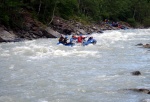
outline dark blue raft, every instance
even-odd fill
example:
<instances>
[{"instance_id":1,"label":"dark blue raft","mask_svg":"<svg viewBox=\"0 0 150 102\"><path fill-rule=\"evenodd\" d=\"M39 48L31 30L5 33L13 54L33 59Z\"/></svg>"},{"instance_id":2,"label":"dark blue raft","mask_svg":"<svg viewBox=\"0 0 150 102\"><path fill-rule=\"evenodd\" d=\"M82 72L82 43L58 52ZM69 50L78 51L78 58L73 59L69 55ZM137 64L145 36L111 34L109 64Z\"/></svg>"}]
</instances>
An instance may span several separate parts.
<instances>
[{"instance_id":1,"label":"dark blue raft","mask_svg":"<svg viewBox=\"0 0 150 102\"><path fill-rule=\"evenodd\" d=\"M92 40L89 40L85 42L83 42L83 46L91 44L95 45L97 42L95 39L90 39Z\"/></svg>"},{"instance_id":2,"label":"dark blue raft","mask_svg":"<svg viewBox=\"0 0 150 102\"><path fill-rule=\"evenodd\" d=\"M64 38L63 36L60 37L59 42L57 43L57 45L60 45L60 44L65 46L71 46L71 47L79 44L78 43L80 43L80 45L82 45L82 46L87 46L87 45L92 44L95 45L97 42L95 39L94 40L92 36L88 38L88 40L85 40L85 38L87 38L87 37L82 37L82 38L80 38L81 36L80 37L74 37L73 35L72 38L70 38L70 42L69 43L67 42L68 39L67 39L67 37ZM81 44L80 42L82 42ZM79 38L80 38L80 39ZM80 40L81 40L81 41ZM83 40L83 41L82 41ZM80 42L79 41L80 41Z\"/></svg>"},{"instance_id":3,"label":"dark blue raft","mask_svg":"<svg viewBox=\"0 0 150 102\"><path fill-rule=\"evenodd\" d=\"M93 39L86 41L81 44L84 46L88 46L86 45L93 44L94 45L98 42L94 39ZM72 47L76 45L75 43L69 43L65 44L58 42L57 45L58 45L71 46Z\"/></svg>"},{"instance_id":4,"label":"dark blue raft","mask_svg":"<svg viewBox=\"0 0 150 102\"><path fill-rule=\"evenodd\" d=\"M65 46L71 46L71 47L75 45L74 43L69 43L65 44L58 42L57 45L61 45L61 44Z\"/></svg>"}]
</instances>

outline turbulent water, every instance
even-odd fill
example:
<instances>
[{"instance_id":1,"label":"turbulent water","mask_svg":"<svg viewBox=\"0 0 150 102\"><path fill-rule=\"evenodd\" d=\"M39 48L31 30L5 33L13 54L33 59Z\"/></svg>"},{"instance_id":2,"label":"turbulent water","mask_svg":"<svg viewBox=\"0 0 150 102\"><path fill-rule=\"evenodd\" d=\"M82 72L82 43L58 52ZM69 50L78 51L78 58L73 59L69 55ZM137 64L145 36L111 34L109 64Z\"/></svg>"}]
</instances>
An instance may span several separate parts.
<instances>
[{"instance_id":1,"label":"turbulent water","mask_svg":"<svg viewBox=\"0 0 150 102\"><path fill-rule=\"evenodd\" d=\"M40 39L36 40L13 43L1 43L0 46L0 102L150 102L150 95L143 93L134 92L123 89L138 88L143 88L150 89L150 50L139 46L134 46L140 43L147 44L145 43L150 43L150 29L144 29L142 30L126 30L110 31L106 31L102 34L95 33L91 35L97 40L97 45L81 46L68 47L61 45L56 45L58 40L59 39ZM141 72L141 76L134 76L130 73L138 70Z\"/></svg>"}]
</instances>

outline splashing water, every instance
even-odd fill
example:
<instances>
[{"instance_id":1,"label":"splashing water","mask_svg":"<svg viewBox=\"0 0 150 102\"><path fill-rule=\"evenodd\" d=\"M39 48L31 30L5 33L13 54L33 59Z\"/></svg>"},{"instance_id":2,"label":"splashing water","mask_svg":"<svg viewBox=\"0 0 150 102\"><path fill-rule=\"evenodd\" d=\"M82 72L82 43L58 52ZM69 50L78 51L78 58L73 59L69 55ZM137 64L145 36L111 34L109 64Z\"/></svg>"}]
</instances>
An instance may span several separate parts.
<instances>
[{"instance_id":1,"label":"splashing water","mask_svg":"<svg viewBox=\"0 0 150 102\"><path fill-rule=\"evenodd\" d=\"M139 43L150 43L150 29L137 30L127 30L109 31L105 31L103 34L95 33L91 35L98 41L96 45L83 46L79 46L69 47L61 45L57 45L58 39L41 39L29 41L14 43L4 43L0 44L0 82L0 102L138 102L142 100L149 100L149 95L145 94L126 91L123 89L134 88L146 88L150 89L150 75L150 62L150 54L149 49L145 49L141 47L135 45ZM133 76L129 73L138 69L142 74L141 76Z\"/></svg>"}]
</instances>

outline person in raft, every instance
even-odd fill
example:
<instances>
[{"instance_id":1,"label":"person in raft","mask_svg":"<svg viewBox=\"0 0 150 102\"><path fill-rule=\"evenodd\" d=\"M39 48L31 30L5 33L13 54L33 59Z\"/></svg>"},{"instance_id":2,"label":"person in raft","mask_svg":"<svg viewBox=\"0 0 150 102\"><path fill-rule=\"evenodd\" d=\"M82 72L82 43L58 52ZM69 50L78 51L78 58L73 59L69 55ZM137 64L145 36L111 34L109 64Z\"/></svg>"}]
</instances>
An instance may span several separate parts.
<instances>
[{"instance_id":1,"label":"person in raft","mask_svg":"<svg viewBox=\"0 0 150 102\"><path fill-rule=\"evenodd\" d=\"M67 35L64 39L63 44L67 45L68 43L67 42L68 38Z\"/></svg>"},{"instance_id":2,"label":"person in raft","mask_svg":"<svg viewBox=\"0 0 150 102\"><path fill-rule=\"evenodd\" d=\"M81 33L80 35L77 39L77 43L82 43L83 41L86 37L83 37Z\"/></svg>"},{"instance_id":3,"label":"person in raft","mask_svg":"<svg viewBox=\"0 0 150 102\"><path fill-rule=\"evenodd\" d=\"M67 43L68 37L67 36L63 37L61 34L61 37L59 39L59 43L66 45L69 43Z\"/></svg>"},{"instance_id":4,"label":"person in raft","mask_svg":"<svg viewBox=\"0 0 150 102\"><path fill-rule=\"evenodd\" d=\"M70 42L68 43L72 44L76 43L77 37L74 35L72 35L71 39L70 37Z\"/></svg>"},{"instance_id":5,"label":"person in raft","mask_svg":"<svg viewBox=\"0 0 150 102\"><path fill-rule=\"evenodd\" d=\"M65 44L64 43L64 38L61 34L61 37L59 39L59 43Z\"/></svg>"}]
</instances>

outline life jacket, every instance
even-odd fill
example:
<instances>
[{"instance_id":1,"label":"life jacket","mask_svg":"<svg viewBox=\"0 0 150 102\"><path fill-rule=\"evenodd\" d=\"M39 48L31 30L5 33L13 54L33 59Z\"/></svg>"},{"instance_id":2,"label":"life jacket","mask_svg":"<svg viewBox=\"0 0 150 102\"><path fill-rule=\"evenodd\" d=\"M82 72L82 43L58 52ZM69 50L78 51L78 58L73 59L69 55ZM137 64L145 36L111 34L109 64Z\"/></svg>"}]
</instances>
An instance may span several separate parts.
<instances>
[{"instance_id":1,"label":"life jacket","mask_svg":"<svg viewBox=\"0 0 150 102\"><path fill-rule=\"evenodd\" d=\"M78 43L82 43L82 41L85 37L80 36L76 39L78 39Z\"/></svg>"}]
</instances>

